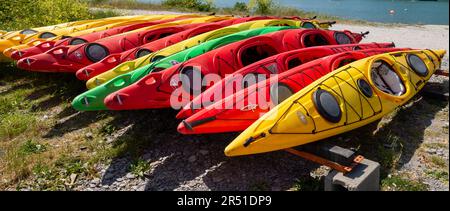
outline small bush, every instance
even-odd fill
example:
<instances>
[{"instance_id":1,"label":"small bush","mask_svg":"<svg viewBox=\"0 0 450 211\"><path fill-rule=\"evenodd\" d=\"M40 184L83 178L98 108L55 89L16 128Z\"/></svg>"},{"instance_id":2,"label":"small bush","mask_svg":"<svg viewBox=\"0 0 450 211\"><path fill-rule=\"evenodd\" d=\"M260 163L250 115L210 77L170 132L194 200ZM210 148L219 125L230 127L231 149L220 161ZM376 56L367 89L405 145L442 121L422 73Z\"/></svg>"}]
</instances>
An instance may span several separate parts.
<instances>
[{"instance_id":1,"label":"small bush","mask_svg":"<svg viewBox=\"0 0 450 211\"><path fill-rule=\"evenodd\" d=\"M275 2L272 0L250 0L247 7L254 11L255 13L260 14L271 14L273 11L275 6Z\"/></svg>"},{"instance_id":2,"label":"small bush","mask_svg":"<svg viewBox=\"0 0 450 211\"><path fill-rule=\"evenodd\" d=\"M166 6L176 8L185 8L193 10L195 10L203 12L208 12L213 10L214 9L214 5L212 1L204 0L163 0L162 3L163 6Z\"/></svg>"},{"instance_id":3,"label":"small bush","mask_svg":"<svg viewBox=\"0 0 450 211\"><path fill-rule=\"evenodd\" d=\"M242 2L236 2L233 8L233 10L240 12L248 12L248 8L246 3Z\"/></svg>"}]
</instances>

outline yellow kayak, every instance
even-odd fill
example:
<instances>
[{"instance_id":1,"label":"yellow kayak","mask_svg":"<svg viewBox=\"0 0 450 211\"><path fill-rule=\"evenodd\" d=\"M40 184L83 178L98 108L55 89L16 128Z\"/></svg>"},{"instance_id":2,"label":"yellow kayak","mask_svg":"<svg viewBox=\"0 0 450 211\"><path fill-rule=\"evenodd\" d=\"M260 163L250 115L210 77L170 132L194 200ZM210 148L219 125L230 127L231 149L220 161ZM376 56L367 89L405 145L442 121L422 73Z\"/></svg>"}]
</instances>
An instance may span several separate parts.
<instances>
[{"instance_id":1,"label":"yellow kayak","mask_svg":"<svg viewBox=\"0 0 450 211\"><path fill-rule=\"evenodd\" d=\"M309 143L350 131L378 120L398 107L403 105L422 89L428 80L441 65L442 59L445 54L445 50L410 50L377 55L348 64L326 75L293 95L264 115L242 133L230 144L226 148L224 153L228 156L236 156L261 153L285 149Z\"/></svg>"},{"instance_id":2,"label":"yellow kayak","mask_svg":"<svg viewBox=\"0 0 450 211\"><path fill-rule=\"evenodd\" d=\"M270 19L268 20L261 20L246 22L226 27L208 32L191 38L158 51L131 61L125 62L110 70L88 80L86 84L87 88L90 89L94 88L118 76L132 71L136 69L149 64L153 62L169 56L207 41L210 40L228 35L246 30L270 26L294 26L301 27L303 22L301 21L282 19ZM307 21L313 23L315 28L319 28L320 26L317 21Z\"/></svg>"},{"instance_id":3,"label":"yellow kayak","mask_svg":"<svg viewBox=\"0 0 450 211\"><path fill-rule=\"evenodd\" d=\"M57 36L45 39L46 38L34 38L30 41L23 44L18 45L8 48L3 51L4 56L10 58L12 53L17 50L21 50L29 48L38 45L44 41L55 40L59 40L64 38L68 36L71 37L75 37L96 32L118 27L137 23L141 23L150 21L159 20L178 18L184 17L188 18L193 16L191 15L155 15L153 16L140 16L117 22L88 29L79 31L75 31L71 33L67 34L61 34Z\"/></svg>"},{"instance_id":4,"label":"yellow kayak","mask_svg":"<svg viewBox=\"0 0 450 211\"><path fill-rule=\"evenodd\" d=\"M18 45L27 43L36 39L50 40L51 38L66 36L72 33L94 28L114 23L119 22L127 21L131 19L140 19L145 18L150 16L123 16L121 17L117 17L95 20L97 21L86 21L86 23L67 27L58 27L53 30L46 30L40 31L36 33L30 34L18 34L15 36L10 36L0 41L0 52L2 52L8 48Z\"/></svg>"}]
</instances>

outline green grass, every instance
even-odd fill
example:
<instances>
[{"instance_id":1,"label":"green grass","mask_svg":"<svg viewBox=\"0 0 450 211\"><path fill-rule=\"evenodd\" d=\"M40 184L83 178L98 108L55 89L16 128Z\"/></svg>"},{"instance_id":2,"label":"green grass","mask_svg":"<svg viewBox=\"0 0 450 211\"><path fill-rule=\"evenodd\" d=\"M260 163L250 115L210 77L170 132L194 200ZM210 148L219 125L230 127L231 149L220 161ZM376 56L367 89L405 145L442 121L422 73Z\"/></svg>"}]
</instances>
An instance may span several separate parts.
<instances>
[{"instance_id":1,"label":"green grass","mask_svg":"<svg viewBox=\"0 0 450 211\"><path fill-rule=\"evenodd\" d=\"M42 144L32 140L27 140L26 142L21 145L19 149L22 153L27 155L32 154L37 154L45 152L47 150L47 146L44 144Z\"/></svg>"},{"instance_id":2,"label":"green grass","mask_svg":"<svg viewBox=\"0 0 450 211\"><path fill-rule=\"evenodd\" d=\"M427 191L429 186L425 184L417 181L413 181L411 180L405 179L399 176L390 176L392 177L388 177L383 180L382 181L382 189L384 190L397 191Z\"/></svg>"},{"instance_id":3,"label":"green grass","mask_svg":"<svg viewBox=\"0 0 450 211\"><path fill-rule=\"evenodd\" d=\"M34 116L27 114L20 113L16 112L18 113L10 113L3 115L1 115L0 126L0 141L10 140L29 130L32 130L35 124L36 124L36 120Z\"/></svg>"},{"instance_id":4,"label":"green grass","mask_svg":"<svg viewBox=\"0 0 450 211\"><path fill-rule=\"evenodd\" d=\"M428 175L437 180L444 181L444 182L448 182L449 180L449 175L448 171L440 170L427 170L429 171L424 172Z\"/></svg>"},{"instance_id":5,"label":"green grass","mask_svg":"<svg viewBox=\"0 0 450 211\"><path fill-rule=\"evenodd\" d=\"M442 167L443 168L447 166L446 160L443 158L439 156L434 155L430 157L430 161L435 165L438 167Z\"/></svg>"}]
</instances>

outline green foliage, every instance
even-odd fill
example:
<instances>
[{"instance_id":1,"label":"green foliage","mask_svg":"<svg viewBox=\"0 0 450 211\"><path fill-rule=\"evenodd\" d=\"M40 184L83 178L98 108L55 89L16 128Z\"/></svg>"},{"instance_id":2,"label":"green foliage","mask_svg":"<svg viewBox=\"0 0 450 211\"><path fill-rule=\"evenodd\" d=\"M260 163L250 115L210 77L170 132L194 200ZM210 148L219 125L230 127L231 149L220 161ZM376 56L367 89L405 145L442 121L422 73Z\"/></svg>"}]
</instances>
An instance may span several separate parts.
<instances>
[{"instance_id":1,"label":"green foliage","mask_svg":"<svg viewBox=\"0 0 450 211\"><path fill-rule=\"evenodd\" d=\"M247 7L251 9L253 11L258 14L270 14L275 8L275 2L272 0L250 0Z\"/></svg>"},{"instance_id":2,"label":"green foliage","mask_svg":"<svg viewBox=\"0 0 450 211\"><path fill-rule=\"evenodd\" d=\"M434 178L435 179L448 182L449 178L449 173L447 171L439 170L427 170L429 171L424 172L428 175Z\"/></svg>"},{"instance_id":3,"label":"green foliage","mask_svg":"<svg viewBox=\"0 0 450 211\"><path fill-rule=\"evenodd\" d=\"M36 154L41 153L46 151L46 145L40 143L32 140L28 140L20 146L19 151L24 154L28 155L29 154Z\"/></svg>"},{"instance_id":4,"label":"green foliage","mask_svg":"<svg viewBox=\"0 0 450 211\"><path fill-rule=\"evenodd\" d=\"M37 1L33 0L18 0L14 1L8 0L0 0L0 28L7 30L15 30L33 27L44 26L84 19L88 19L94 17L90 13L87 3L80 0L41 0Z\"/></svg>"},{"instance_id":5,"label":"green foliage","mask_svg":"<svg viewBox=\"0 0 450 211\"><path fill-rule=\"evenodd\" d=\"M145 173L150 169L150 167L149 163L144 160L140 159L136 159L131 165L129 171L130 169L130 172L139 177L144 177Z\"/></svg>"},{"instance_id":6,"label":"green foliage","mask_svg":"<svg viewBox=\"0 0 450 211\"><path fill-rule=\"evenodd\" d=\"M248 8L246 3L242 2L236 2L233 8L233 10L240 12L248 12Z\"/></svg>"},{"instance_id":7,"label":"green foliage","mask_svg":"<svg viewBox=\"0 0 450 211\"><path fill-rule=\"evenodd\" d=\"M177 8L185 8L199 11L204 12L208 12L213 10L214 9L214 5L212 1L204 0L163 0L162 3L163 6L165 6Z\"/></svg>"}]
</instances>

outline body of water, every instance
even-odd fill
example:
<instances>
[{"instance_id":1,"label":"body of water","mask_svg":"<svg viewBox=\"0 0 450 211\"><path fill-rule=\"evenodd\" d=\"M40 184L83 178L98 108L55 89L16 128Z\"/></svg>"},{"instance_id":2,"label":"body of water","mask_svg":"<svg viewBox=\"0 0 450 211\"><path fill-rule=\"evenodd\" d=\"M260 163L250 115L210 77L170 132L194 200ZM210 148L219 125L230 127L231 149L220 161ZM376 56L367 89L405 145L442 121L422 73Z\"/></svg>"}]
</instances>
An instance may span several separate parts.
<instances>
[{"instance_id":1,"label":"body of water","mask_svg":"<svg viewBox=\"0 0 450 211\"><path fill-rule=\"evenodd\" d=\"M449 0L428 1L408 0L274 0L284 6L293 7L307 11L318 12L324 14L342 17L348 19L355 19L379 22L390 23L428 24L449 25ZM248 0L229 0L225 1L221 0L215 0L214 2L217 7L231 7L237 2L248 2ZM145 2L159 2L159 0L139 0Z\"/></svg>"}]
</instances>

